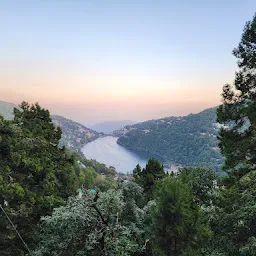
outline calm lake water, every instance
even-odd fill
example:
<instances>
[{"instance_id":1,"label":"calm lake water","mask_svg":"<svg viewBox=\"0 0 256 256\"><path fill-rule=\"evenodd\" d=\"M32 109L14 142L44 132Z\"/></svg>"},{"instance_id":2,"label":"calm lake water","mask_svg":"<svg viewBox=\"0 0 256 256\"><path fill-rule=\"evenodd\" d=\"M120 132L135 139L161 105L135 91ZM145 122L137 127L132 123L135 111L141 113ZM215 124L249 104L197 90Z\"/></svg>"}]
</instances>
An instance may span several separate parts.
<instances>
[{"instance_id":1,"label":"calm lake water","mask_svg":"<svg viewBox=\"0 0 256 256\"><path fill-rule=\"evenodd\" d=\"M82 149L83 153L87 159L94 159L109 166L111 165L115 167L117 172L123 172L121 173L131 172L135 168L138 163L140 166L145 167L147 159L143 159L134 153L117 144L117 140L118 138L110 136L106 137L100 138L92 142L85 145Z\"/></svg>"}]
</instances>

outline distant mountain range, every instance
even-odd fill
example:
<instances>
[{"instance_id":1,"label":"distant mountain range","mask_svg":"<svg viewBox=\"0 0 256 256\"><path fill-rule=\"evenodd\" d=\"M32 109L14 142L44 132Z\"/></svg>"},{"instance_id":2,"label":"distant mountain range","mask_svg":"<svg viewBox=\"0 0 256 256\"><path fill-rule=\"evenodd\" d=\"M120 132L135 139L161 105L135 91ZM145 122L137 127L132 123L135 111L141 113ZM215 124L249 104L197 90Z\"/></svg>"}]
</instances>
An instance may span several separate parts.
<instances>
[{"instance_id":1,"label":"distant mountain range","mask_svg":"<svg viewBox=\"0 0 256 256\"><path fill-rule=\"evenodd\" d=\"M71 149L76 151L86 144L100 137L105 136L101 133L99 133L78 123L60 116L54 115L51 116L51 117L54 124L62 129L62 137L60 141L60 145L62 146L64 145ZM0 101L0 114L4 116L6 119L11 120L13 119L13 111L14 107L19 108L18 106L12 103L8 103L3 101Z\"/></svg>"},{"instance_id":2,"label":"distant mountain range","mask_svg":"<svg viewBox=\"0 0 256 256\"><path fill-rule=\"evenodd\" d=\"M210 108L199 113L181 117L168 117L155 120L152 120L132 125L125 126L124 128L114 132L114 135L118 136L119 138L117 142L124 147L139 154L157 158L166 164L170 166L174 165L179 166L206 166L219 172L223 161L218 145L217 136L219 125L216 121L216 108Z\"/></svg>"},{"instance_id":3,"label":"distant mountain range","mask_svg":"<svg viewBox=\"0 0 256 256\"><path fill-rule=\"evenodd\" d=\"M118 130L124 127L124 126L136 124L134 123L137 123L129 120L119 120L117 121L107 121L90 126L90 128L98 132L102 132L106 134L110 134L116 130Z\"/></svg>"}]
</instances>

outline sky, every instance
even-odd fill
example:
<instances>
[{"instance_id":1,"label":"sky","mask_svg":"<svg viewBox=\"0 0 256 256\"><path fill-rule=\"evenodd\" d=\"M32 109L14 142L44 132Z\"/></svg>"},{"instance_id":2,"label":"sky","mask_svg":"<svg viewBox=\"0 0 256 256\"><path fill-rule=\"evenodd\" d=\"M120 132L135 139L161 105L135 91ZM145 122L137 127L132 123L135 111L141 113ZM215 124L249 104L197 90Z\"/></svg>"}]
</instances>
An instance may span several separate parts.
<instances>
[{"instance_id":1,"label":"sky","mask_svg":"<svg viewBox=\"0 0 256 256\"><path fill-rule=\"evenodd\" d=\"M233 83L236 66L236 60L231 51L238 45L246 21L251 20L256 10L256 0L217 0L213 1L197 0L86 0L0 0L0 100L12 102L17 104L24 100L33 103L37 102L44 107L49 109L51 113L60 115L88 125L109 120L127 120L140 121L168 116L195 113L207 108L220 104L222 86L226 83Z\"/></svg>"}]
</instances>

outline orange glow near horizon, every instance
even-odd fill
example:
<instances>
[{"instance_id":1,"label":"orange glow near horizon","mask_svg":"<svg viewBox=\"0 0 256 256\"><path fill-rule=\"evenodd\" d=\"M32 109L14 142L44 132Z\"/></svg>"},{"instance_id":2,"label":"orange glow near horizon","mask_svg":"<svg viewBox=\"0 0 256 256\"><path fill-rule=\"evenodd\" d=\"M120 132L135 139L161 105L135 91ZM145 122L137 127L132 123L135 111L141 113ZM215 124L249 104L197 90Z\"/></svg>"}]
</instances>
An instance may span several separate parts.
<instances>
[{"instance_id":1,"label":"orange glow near horizon","mask_svg":"<svg viewBox=\"0 0 256 256\"><path fill-rule=\"evenodd\" d=\"M149 78L114 76L85 77L83 83L81 78L71 78L70 74L66 77L57 78L57 73L55 78L45 76L27 79L14 74L6 77L0 81L0 84L5 84L5 87L0 87L1 100L12 102L18 104L24 100L32 103L36 102L49 109L52 113L61 115L78 121L84 123L92 123L109 120L127 120L140 121L155 118L174 115L183 115L200 111L206 108L215 106L220 104L220 98L221 86L211 86L212 82L207 86L200 85L195 81L173 81L170 79L160 80Z\"/></svg>"}]
</instances>

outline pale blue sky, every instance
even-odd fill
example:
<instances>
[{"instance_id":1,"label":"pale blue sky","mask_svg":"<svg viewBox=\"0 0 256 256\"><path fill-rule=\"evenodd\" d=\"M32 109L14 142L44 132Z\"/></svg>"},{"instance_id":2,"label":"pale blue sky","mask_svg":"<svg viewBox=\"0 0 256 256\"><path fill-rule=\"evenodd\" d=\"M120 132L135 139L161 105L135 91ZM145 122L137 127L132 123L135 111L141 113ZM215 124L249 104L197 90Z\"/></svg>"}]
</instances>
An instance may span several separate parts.
<instances>
[{"instance_id":1,"label":"pale blue sky","mask_svg":"<svg viewBox=\"0 0 256 256\"><path fill-rule=\"evenodd\" d=\"M185 114L219 104L222 84L233 81L236 60L231 53L233 48L238 45L245 22L253 17L256 10L256 1L247 0L203 1L178 1L151 0L144 1L80 0L34 0L0 1L0 99L17 103L24 99L30 101L37 101L49 108L51 112L67 116L84 123L91 123L104 120L117 119L143 120L163 116Z\"/></svg>"}]
</instances>

